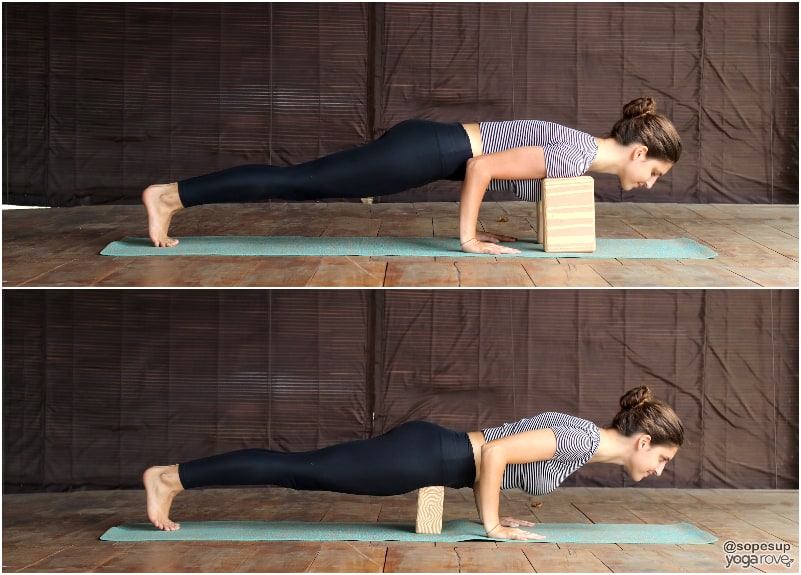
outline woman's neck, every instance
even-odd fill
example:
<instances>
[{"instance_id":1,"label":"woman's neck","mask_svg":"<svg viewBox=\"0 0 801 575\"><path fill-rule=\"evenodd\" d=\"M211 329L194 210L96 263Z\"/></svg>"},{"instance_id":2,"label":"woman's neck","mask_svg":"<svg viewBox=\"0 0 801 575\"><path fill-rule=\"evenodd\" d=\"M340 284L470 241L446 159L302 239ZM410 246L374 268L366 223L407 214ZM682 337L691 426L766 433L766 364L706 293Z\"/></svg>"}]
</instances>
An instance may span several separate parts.
<instances>
[{"instance_id":1,"label":"woman's neck","mask_svg":"<svg viewBox=\"0 0 801 575\"><path fill-rule=\"evenodd\" d=\"M634 438L624 436L615 429L599 429L600 435L599 446L589 463L609 463L623 465L627 464L628 455L631 451Z\"/></svg>"},{"instance_id":2,"label":"woman's neck","mask_svg":"<svg viewBox=\"0 0 801 575\"><path fill-rule=\"evenodd\" d=\"M618 175L629 156L630 152L629 147L622 146L613 138L596 138L595 139L598 146L598 151L595 159L590 166L589 171L602 174Z\"/></svg>"}]
</instances>

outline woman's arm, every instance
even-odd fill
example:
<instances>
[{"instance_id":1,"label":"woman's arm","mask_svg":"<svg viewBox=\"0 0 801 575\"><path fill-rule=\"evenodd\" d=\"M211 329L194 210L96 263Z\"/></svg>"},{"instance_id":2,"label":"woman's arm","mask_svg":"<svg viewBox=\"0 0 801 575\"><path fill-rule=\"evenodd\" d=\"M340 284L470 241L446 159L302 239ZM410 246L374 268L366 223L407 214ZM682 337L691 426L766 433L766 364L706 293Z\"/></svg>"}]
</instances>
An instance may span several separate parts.
<instances>
[{"instance_id":1,"label":"woman's arm","mask_svg":"<svg viewBox=\"0 0 801 575\"><path fill-rule=\"evenodd\" d=\"M474 253L500 254L507 253L519 253L519 250L496 245L476 239L476 231L480 206L491 179L516 180L541 179L547 177L543 147L519 147L491 154L482 155L468 160L460 197L460 240L463 251Z\"/></svg>"},{"instance_id":2,"label":"woman's arm","mask_svg":"<svg viewBox=\"0 0 801 575\"><path fill-rule=\"evenodd\" d=\"M531 527L536 525L536 523L525 520L516 519L508 516L500 516L500 525L508 527L515 527L524 526ZM483 523L481 505L481 486L479 481L476 481L473 486L474 497L477 510L479 517L479 523Z\"/></svg>"},{"instance_id":3,"label":"woman's arm","mask_svg":"<svg viewBox=\"0 0 801 575\"><path fill-rule=\"evenodd\" d=\"M506 465L548 460L552 458L556 451L556 439L552 429L540 429L517 434L484 444L481 449L480 488L476 494L479 507L479 514L489 537L511 539L541 539L542 536L510 526L503 525L499 513L501 484Z\"/></svg>"}]
</instances>

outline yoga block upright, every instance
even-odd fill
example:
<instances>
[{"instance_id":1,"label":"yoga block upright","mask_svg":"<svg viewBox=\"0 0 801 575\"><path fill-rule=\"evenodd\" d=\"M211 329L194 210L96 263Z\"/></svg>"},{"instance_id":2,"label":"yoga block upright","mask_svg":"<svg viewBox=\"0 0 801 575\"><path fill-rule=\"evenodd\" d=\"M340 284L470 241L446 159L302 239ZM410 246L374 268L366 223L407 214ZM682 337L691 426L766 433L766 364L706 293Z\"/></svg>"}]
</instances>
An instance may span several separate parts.
<instances>
[{"instance_id":1,"label":"yoga block upright","mask_svg":"<svg viewBox=\"0 0 801 575\"><path fill-rule=\"evenodd\" d=\"M588 176L570 178L547 178L542 181L542 199L538 206L538 242L543 244L545 252L594 252L596 248L595 225L594 180Z\"/></svg>"},{"instance_id":2,"label":"yoga block upright","mask_svg":"<svg viewBox=\"0 0 801 575\"><path fill-rule=\"evenodd\" d=\"M444 486L431 486L418 489L418 496L416 526L416 533L425 534L440 534L442 531L443 513L444 493Z\"/></svg>"}]
</instances>

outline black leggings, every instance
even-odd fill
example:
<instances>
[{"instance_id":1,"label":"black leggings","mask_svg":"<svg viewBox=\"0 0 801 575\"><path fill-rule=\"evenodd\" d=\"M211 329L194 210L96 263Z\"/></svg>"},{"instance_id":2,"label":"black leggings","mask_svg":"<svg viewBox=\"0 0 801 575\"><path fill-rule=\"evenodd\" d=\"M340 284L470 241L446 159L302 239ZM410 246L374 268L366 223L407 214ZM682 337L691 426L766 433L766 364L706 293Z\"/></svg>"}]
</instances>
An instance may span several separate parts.
<instances>
[{"instance_id":1,"label":"black leggings","mask_svg":"<svg viewBox=\"0 0 801 575\"><path fill-rule=\"evenodd\" d=\"M421 120L407 120L393 127L377 140L362 146L336 153L299 165L284 167L265 165L244 165L180 181L178 185L181 202L186 207L208 203L247 202L271 199L296 200L309 200L325 198L357 198L393 194L438 180L463 180L467 161L472 155L469 138L461 123L443 123Z\"/></svg>"},{"instance_id":2,"label":"black leggings","mask_svg":"<svg viewBox=\"0 0 801 575\"><path fill-rule=\"evenodd\" d=\"M287 453L258 449L236 451L179 464L179 477L185 489L216 485L275 485L300 490L330 491L349 494L385 496L406 493L425 486L472 487L475 480L476 472L472 447L467 433L453 431L428 422L417 421L404 424L385 434L374 438L349 442L309 452Z\"/></svg>"}]
</instances>

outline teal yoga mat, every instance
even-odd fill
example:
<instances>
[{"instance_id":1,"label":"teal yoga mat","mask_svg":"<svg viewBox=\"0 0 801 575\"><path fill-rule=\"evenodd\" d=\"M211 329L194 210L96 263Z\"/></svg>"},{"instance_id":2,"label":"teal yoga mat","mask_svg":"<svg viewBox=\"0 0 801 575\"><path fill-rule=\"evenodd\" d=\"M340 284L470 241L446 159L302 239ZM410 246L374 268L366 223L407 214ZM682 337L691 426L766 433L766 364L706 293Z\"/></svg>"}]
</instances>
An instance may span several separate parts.
<instances>
[{"instance_id":1,"label":"teal yoga mat","mask_svg":"<svg viewBox=\"0 0 801 575\"><path fill-rule=\"evenodd\" d=\"M444 521L441 535L416 534L414 522L397 523L279 522L235 521L185 522L178 531L162 532L148 523L128 523L110 529L100 537L101 540L123 542L193 540L238 541L266 540L281 541L400 541L423 542L455 542L475 540L497 540L486 536L483 526L475 522L466 520ZM542 524L528 529L548 538L537 542L601 544L610 543L653 544L702 544L715 542L718 538L687 523L667 524Z\"/></svg>"},{"instance_id":2,"label":"teal yoga mat","mask_svg":"<svg viewBox=\"0 0 801 575\"><path fill-rule=\"evenodd\" d=\"M590 253L546 253L541 245L529 240L520 240L509 245L521 250L521 254L501 256L462 253L458 239L434 237L328 237L270 236L210 236L205 237L183 237L177 246L170 248L154 248L149 239L128 237L110 244L99 253L106 256L204 256L211 255L234 256L365 256L470 257L578 258L633 259L707 259L718 256L714 251L688 238L668 239L617 239L597 238L597 251Z\"/></svg>"}]
</instances>

